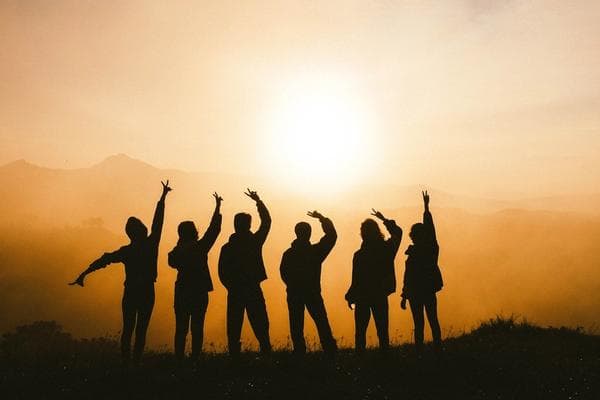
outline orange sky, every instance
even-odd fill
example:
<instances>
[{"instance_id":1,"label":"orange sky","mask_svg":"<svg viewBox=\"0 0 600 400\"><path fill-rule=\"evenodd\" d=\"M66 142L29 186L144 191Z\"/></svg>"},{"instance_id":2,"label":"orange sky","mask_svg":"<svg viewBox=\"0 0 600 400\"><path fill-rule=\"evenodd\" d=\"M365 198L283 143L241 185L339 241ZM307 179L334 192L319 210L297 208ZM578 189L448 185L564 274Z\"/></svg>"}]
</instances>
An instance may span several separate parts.
<instances>
[{"instance_id":1,"label":"orange sky","mask_svg":"<svg viewBox=\"0 0 600 400\"><path fill-rule=\"evenodd\" d=\"M303 166L302 152L277 158L285 148L297 148L298 122L308 119L307 130L329 129L308 137L326 155L348 148L347 158L334 160L356 184L376 180L398 183L424 183L448 191L494 197L600 192L600 3L591 1L396 1L261 2L135 1L29 1L5 0L0 5L0 164L23 158L46 166L70 168L90 165L110 154L125 153L163 167L279 176L272 171L289 171L288 161ZM326 101L322 107L342 110L333 120L312 120L315 114L295 108L295 99L303 97ZM356 146L351 148L341 132L357 125ZM291 111L300 113L281 125L274 122Z\"/></svg>"}]
</instances>

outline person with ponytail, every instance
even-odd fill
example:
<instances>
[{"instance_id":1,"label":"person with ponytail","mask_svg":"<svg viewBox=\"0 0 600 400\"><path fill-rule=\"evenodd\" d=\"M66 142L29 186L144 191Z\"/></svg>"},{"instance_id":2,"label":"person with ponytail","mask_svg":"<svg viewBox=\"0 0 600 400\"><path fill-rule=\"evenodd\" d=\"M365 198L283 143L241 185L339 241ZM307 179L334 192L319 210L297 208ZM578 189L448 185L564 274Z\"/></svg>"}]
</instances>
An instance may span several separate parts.
<instances>
[{"instance_id":1,"label":"person with ponytail","mask_svg":"<svg viewBox=\"0 0 600 400\"><path fill-rule=\"evenodd\" d=\"M441 350L441 331L437 313L437 302L436 293L442 289L443 281L440 269L438 264L439 248L432 216L429 207L430 196L425 190L422 194L424 205L423 222L414 224L411 228L409 236L413 242L406 251L407 258L405 264L404 283L402 293L401 308L406 310L406 300L409 302L414 324L414 338L417 352L421 354L424 338L424 312L426 313L432 333L434 349L438 354Z\"/></svg>"},{"instance_id":2,"label":"person with ponytail","mask_svg":"<svg viewBox=\"0 0 600 400\"><path fill-rule=\"evenodd\" d=\"M198 231L193 221L185 221L180 223L178 227L179 240L176 246L168 255L168 264L178 271L175 286L174 304L176 320L176 327L174 340L175 356L180 361L184 359L186 338L191 325L192 343L192 359L196 361L202 352L203 340L204 321L208 305L208 293L213 290L213 286L208 265L208 254L215 242L220 232L222 219L220 207L223 200L216 192L212 195L215 199L215 208L209 225L202 238L198 239Z\"/></svg>"}]
</instances>

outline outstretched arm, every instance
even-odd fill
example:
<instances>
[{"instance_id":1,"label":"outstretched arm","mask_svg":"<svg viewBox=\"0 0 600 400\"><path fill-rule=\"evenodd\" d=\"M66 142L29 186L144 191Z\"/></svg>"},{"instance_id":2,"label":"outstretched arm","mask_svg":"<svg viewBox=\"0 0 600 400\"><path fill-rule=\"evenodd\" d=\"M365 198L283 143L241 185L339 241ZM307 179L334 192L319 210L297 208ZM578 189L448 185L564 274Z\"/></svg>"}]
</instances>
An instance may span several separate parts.
<instances>
[{"instance_id":1,"label":"outstretched arm","mask_svg":"<svg viewBox=\"0 0 600 400\"><path fill-rule=\"evenodd\" d=\"M387 241L390 245L394 255L396 254L400 245L403 233L401 228L396 224L394 220L388 219L379 211L372 209L372 215L383 221L384 225L388 231L391 237Z\"/></svg>"},{"instance_id":2,"label":"outstretched arm","mask_svg":"<svg viewBox=\"0 0 600 400\"><path fill-rule=\"evenodd\" d=\"M325 234L316 245L316 248L320 256L321 260L324 260L330 252L334 246L337 240L337 233L333 224L332 221L315 210L306 214L309 216L319 219L323 230Z\"/></svg>"},{"instance_id":3,"label":"outstretched arm","mask_svg":"<svg viewBox=\"0 0 600 400\"><path fill-rule=\"evenodd\" d=\"M108 265L112 263L117 263L123 261L123 248L110 253L105 253L99 258L92 262L87 269L82 272L73 282L69 283L69 285L78 285L82 287L84 286L84 280L87 275L99 269L104 268Z\"/></svg>"},{"instance_id":4,"label":"outstretched arm","mask_svg":"<svg viewBox=\"0 0 600 400\"><path fill-rule=\"evenodd\" d=\"M213 196L215 199L215 209L208 228L207 229L201 240L205 245L207 249L211 248L216 240L220 232L221 228L222 220L222 216L220 213L220 209L223 198L215 192Z\"/></svg>"},{"instance_id":5,"label":"outstretched arm","mask_svg":"<svg viewBox=\"0 0 600 400\"><path fill-rule=\"evenodd\" d=\"M161 181L162 187L162 193L156 207L153 219L150 236L157 244L160 240L164 219L165 202L166 196L172 189L169 185L168 179L165 183Z\"/></svg>"},{"instance_id":6,"label":"outstretched arm","mask_svg":"<svg viewBox=\"0 0 600 400\"><path fill-rule=\"evenodd\" d=\"M256 191L254 191L247 189L246 195L255 201L258 211L261 222L259 228L255 234L255 236L260 244L264 243L269 232L271 225L271 218L268 210L263 202L260 198Z\"/></svg>"}]
</instances>

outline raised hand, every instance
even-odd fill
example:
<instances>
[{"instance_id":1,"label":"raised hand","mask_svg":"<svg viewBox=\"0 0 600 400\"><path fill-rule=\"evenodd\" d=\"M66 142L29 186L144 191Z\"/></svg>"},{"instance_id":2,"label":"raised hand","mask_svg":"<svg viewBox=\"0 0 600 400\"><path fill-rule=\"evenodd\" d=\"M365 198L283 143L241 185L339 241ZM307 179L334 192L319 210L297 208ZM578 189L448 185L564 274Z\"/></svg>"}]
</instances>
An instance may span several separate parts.
<instances>
[{"instance_id":1,"label":"raised hand","mask_svg":"<svg viewBox=\"0 0 600 400\"><path fill-rule=\"evenodd\" d=\"M166 182L161 181L163 191L162 194L164 196L173 189L170 187L169 186L169 180L166 180Z\"/></svg>"},{"instance_id":2,"label":"raised hand","mask_svg":"<svg viewBox=\"0 0 600 400\"><path fill-rule=\"evenodd\" d=\"M67 285L69 285L73 286L74 285L78 285L82 287L84 287L84 280L85 276L84 274L80 274L77 279L72 282Z\"/></svg>"},{"instance_id":3,"label":"raised hand","mask_svg":"<svg viewBox=\"0 0 600 400\"><path fill-rule=\"evenodd\" d=\"M383 221L387 220L381 212L374 209L372 209L372 211L371 215L374 216Z\"/></svg>"},{"instance_id":4,"label":"raised hand","mask_svg":"<svg viewBox=\"0 0 600 400\"><path fill-rule=\"evenodd\" d=\"M257 202L260 201L260 198L256 191L253 191L248 188L247 187L247 191L243 193L252 199Z\"/></svg>"},{"instance_id":5,"label":"raised hand","mask_svg":"<svg viewBox=\"0 0 600 400\"><path fill-rule=\"evenodd\" d=\"M215 198L216 205L219 206L220 206L223 200L223 198L216 192L214 192L212 196Z\"/></svg>"},{"instance_id":6,"label":"raised hand","mask_svg":"<svg viewBox=\"0 0 600 400\"><path fill-rule=\"evenodd\" d=\"M315 210L313 211L311 211L307 212L307 215L311 217L316 218L320 220L324 218L325 218L322 214Z\"/></svg>"},{"instance_id":7,"label":"raised hand","mask_svg":"<svg viewBox=\"0 0 600 400\"><path fill-rule=\"evenodd\" d=\"M422 191L423 200L425 207L428 207L429 205L430 198L427 191Z\"/></svg>"}]
</instances>

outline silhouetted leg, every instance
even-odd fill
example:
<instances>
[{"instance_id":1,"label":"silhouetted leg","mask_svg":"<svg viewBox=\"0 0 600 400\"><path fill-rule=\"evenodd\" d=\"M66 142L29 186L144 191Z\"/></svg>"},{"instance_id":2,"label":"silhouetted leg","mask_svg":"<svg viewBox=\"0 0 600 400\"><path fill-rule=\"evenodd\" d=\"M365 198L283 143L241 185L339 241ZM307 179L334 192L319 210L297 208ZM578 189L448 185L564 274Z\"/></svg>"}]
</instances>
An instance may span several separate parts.
<instances>
[{"instance_id":1,"label":"silhouetted leg","mask_svg":"<svg viewBox=\"0 0 600 400\"><path fill-rule=\"evenodd\" d=\"M432 333L434 347L436 351L441 349L441 330L437 314L437 301L436 296L434 293L431 298L425 303L425 309Z\"/></svg>"},{"instance_id":2,"label":"silhouetted leg","mask_svg":"<svg viewBox=\"0 0 600 400\"><path fill-rule=\"evenodd\" d=\"M175 287L174 305L176 328L175 326L174 345L175 358L180 361L184 358L186 339L189 328L190 316L190 308L187 292L184 287L177 285Z\"/></svg>"},{"instance_id":3,"label":"silhouetted leg","mask_svg":"<svg viewBox=\"0 0 600 400\"><path fill-rule=\"evenodd\" d=\"M176 322L175 337L174 339L175 355L178 360L182 360L184 358L185 350L186 337L188 333L190 318L190 313L188 307L178 304L178 306L175 310Z\"/></svg>"},{"instance_id":4,"label":"silhouetted leg","mask_svg":"<svg viewBox=\"0 0 600 400\"><path fill-rule=\"evenodd\" d=\"M123 362L127 364L130 359L132 334L136 323L136 309L130 294L128 292L125 288L122 301L122 306L123 326L121 338L121 351Z\"/></svg>"},{"instance_id":5,"label":"silhouetted leg","mask_svg":"<svg viewBox=\"0 0 600 400\"><path fill-rule=\"evenodd\" d=\"M323 351L329 353L335 353L337 350L337 345L332 333L332 331L328 319L322 296L319 294L308 297L306 304L307 310L313 319L316 325Z\"/></svg>"},{"instance_id":6,"label":"silhouetted leg","mask_svg":"<svg viewBox=\"0 0 600 400\"><path fill-rule=\"evenodd\" d=\"M139 298L140 306L138 312L135 334L135 341L133 355L133 360L135 364L139 364L145 345L146 335L153 309L155 299L154 288L154 284L152 284L142 290L140 300Z\"/></svg>"},{"instance_id":7,"label":"silhouetted leg","mask_svg":"<svg viewBox=\"0 0 600 400\"><path fill-rule=\"evenodd\" d=\"M191 316L192 347L192 358L197 359L202 352L203 340L203 332L205 317L208 305L208 293L204 293L198 303L192 311Z\"/></svg>"},{"instance_id":8,"label":"silhouetted leg","mask_svg":"<svg viewBox=\"0 0 600 400\"><path fill-rule=\"evenodd\" d=\"M389 313L388 298L384 297L383 299L379 299L376 303L373 304L373 315L375 322L379 343L380 349L385 350L389 347Z\"/></svg>"},{"instance_id":9,"label":"silhouetted leg","mask_svg":"<svg viewBox=\"0 0 600 400\"><path fill-rule=\"evenodd\" d=\"M413 319L414 325L414 338L416 347L418 352L422 350L424 334L424 316L423 303L410 299L409 302Z\"/></svg>"},{"instance_id":10,"label":"silhouetted leg","mask_svg":"<svg viewBox=\"0 0 600 400\"><path fill-rule=\"evenodd\" d=\"M271 346L269 334L269 324L264 297L260 286L259 286L250 290L246 308L251 326L260 344L260 351L263 353L269 353L271 350Z\"/></svg>"},{"instance_id":11,"label":"silhouetted leg","mask_svg":"<svg viewBox=\"0 0 600 400\"><path fill-rule=\"evenodd\" d=\"M370 305L362 303L357 303L355 306L355 351L360 352L364 351L366 347L366 333L371 313Z\"/></svg>"},{"instance_id":12,"label":"silhouetted leg","mask_svg":"<svg viewBox=\"0 0 600 400\"><path fill-rule=\"evenodd\" d=\"M230 292L229 290L227 300L227 324L228 346L230 355L237 355L240 353L241 347L240 339L245 307L244 300L240 293Z\"/></svg>"},{"instance_id":13,"label":"silhouetted leg","mask_svg":"<svg viewBox=\"0 0 600 400\"><path fill-rule=\"evenodd\" d=\"M287 297L288 309L289 313L290 333L293 345L293 352L302 354L306 352L306 347L303 328L304 328L304 313L305 305L302 298L299 296L288 293Z\"/></svg>"}]
</instances>

